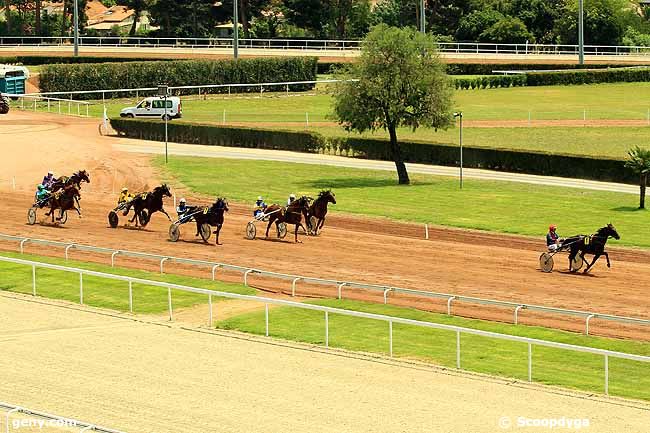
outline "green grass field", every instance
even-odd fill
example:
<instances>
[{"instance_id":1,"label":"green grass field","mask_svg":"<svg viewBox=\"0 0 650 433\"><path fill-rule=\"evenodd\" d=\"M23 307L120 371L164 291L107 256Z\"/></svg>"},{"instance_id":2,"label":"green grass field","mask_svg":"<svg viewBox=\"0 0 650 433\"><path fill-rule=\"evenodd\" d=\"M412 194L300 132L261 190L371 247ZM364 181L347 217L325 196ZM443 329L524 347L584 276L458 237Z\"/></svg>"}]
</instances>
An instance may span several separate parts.
<instances>
[{"instance_id":1,"label":"green grass field","mask_svg":"<svg viewBox=\"0 0 650 433\"><path fill-rule=\"evenodd\" d=\"M600 338L536 327L504 324L461 318L397 307L342 300L322 300L311 303L326 306L407 318L571 344L650 356L650 343ZM604 392L604 362L601 356L551 348L533 347L533 381L600 393ZM527 344L476 336L461 335L461 367L467 370L527 380ZM452 332L395 324L393 328L393 348L395 356L419 359L450 367L456 367L456 334ZM358 351L387 354L389 350L388 324L380 321L329 314L329 346ZM269 318L270 336L321 345L325 345L324 313L287 307L279 307L270 310ZM650 364L610 358L610 394L641 399L650 400ZM264 311L240 315L217 323L217 327L264 335L265 331Z\"/></svg>"},{"instance_id":2,"label":"green grass field","mask_svg":"<svg viewBox=\"0 0 650 433\"><path fill-rule=\"evenodd\" d=\"M244 294L256 294L255 290L242 285L182 276L156 273L109 266L73 260L60 259L24 254L1 252L3 256L73 267L106 273L140 278L220 291ZM104 278L85 276L84 281L84 303L91 306L129 312L128 283ZM47 269L36 269L37 295L48 298L79 302L79 274ZM134 312L150 314L167 312L167 290L159 287L133 284L133 298ZM0 281L0 289L20 293L32 294L32 270L30 266L0 262L0 273L3 277ZM184 308L209 302L206 296L172 289L173 308ZM213 302L228 301L214 297Z\"/></svg>"},{"instance_id":3,"label":"green grass field","mask_svg":"<svg viewBox=\"0 0 650 433\"><path fill-rule=\"evenodd\" d=\"M579 86L530 87L457 91L455 109L463 111L465 120L514 120L527 121L530 111L532 120L564 119L581 120L586 109L587 119L626 119L647 120L650 94L650 83L616 83ZM344 136L348 134L341 128L331 124L319 125L313 122L331 122L331 97L320 89L310 96L304 94L286 97L261 97L254 95L243 95L230 98L218 97L204 101L185 98L184 103L184 121L223 123L225 110L225 124L251 122L260 126L304 130L309 116L309 129L331 136ZM467 128L464 132L464 142L467 146L533 150L582 155L624 157L630 147L647 144L649 126L623 127ZM398 132L401 139L450 144L458 143L458 129L453 128L446 131L423 129L414 132L404 128ZM121 108L131 105L136 101L121 100L108 103L108 114L112 117L118 116ZM98 104L90 108L91 115L101 116L103 108ZM374 134L363 134L369 137L387 138L387 133L380 131Z\"/></svg>"},{"instance_id":4,"label":"green grass field","mask_svg":"<svg viewBox=\"0 0 650 433\"><path fill-rule=\"evenodd\" d=\"M197 192L211 196L222 195L231 200L253 204L257 195L263 195L268 203L285 201L289 193L314 195L321 189L330 188L335 191L338 204L329 208L335 212L342 212L416 222L509 233L538 236L541 245L549 223L558 223L560 233L565 236L580 233L591 233L610 222L614 223L622 237L620 241L610 241L614 245L650 247L650 233L647 229L650 213L638 210L638 195L541 186L520 183L466 180L462 192L458 187L458 179L427 175L412 175L413 184L409 186L398 186L394 172L275 162L207 158L173 157L165 167L164 159L157 157L156 163L170 179L176 179Z\"/></svg>"}]
</instances>

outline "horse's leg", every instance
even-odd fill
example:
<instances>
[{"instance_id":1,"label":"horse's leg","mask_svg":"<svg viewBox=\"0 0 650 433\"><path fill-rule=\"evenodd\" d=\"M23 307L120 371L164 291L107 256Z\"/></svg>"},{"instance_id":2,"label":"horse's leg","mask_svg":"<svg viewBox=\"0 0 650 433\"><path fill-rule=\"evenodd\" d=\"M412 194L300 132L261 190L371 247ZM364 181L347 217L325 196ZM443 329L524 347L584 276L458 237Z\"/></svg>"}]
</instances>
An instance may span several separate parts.
<instances>
[{"instance_id":1,"label":"horse's leg","mask_svg":"<svg viewBox=\"0 0 650 433\"><path fill-rule=\"evenodd\" d=\"M298 243L298 230L299 226L302 227L302 224L298 223L296 224L295 225L295 242ZM304 230L304 227L303 228Z\"/></svg>"},{"instance_id":2,"label":"horse's leg","mask_svg":"<svg viewBox=\"0 0 650 433\"><path fill-rule=\"evenodd\" d=\"M275 220L276 219L271 216L270 215L269 220L266 230L265 237L268 238L270 228L272 224Z\"/></svg>"},{"instance_id":3,"label":"horse's leg","mask_svg":"<svg viewBox=\"0 0 650 433\"><path fill-rule=\"evenodd\" d=\"M317 232L318 232L323 229L325 218L325 216L323 216L319 221L319 223L317 225Z\"/></svg>"},{"instance_id":4,"label":"horse's leg","mask_svg":"<svg viewBox=\"0 0 650 433\"><path fill-rule=\"evenodd\" d=\"M222 228L222 224L220 224L217 226L217 230L215 231L216 237L216 245L222 245L219 242L219 236L221 228Z\"/></svg>"},{"instance_id":5,"label":"horse's leg","mask_svg":"<svg viewBox=\"0 0 650 433\"><path fill-rule=\"evenodd\" d=\"M572 249L569 254L568 260L569 266L569 270L572 271L572 264L573 260L579 252L578 250L575 251Z\"/></svg>"},{"instance_id":6,"label":"horse's leg","mask_svg":"<svg viewBox=\"0 0 650 433\"><path fill-rule=\"evenodd\" d=\"M596 253L595 255L594 253L594 257L592 261L584 271L585 274L588 273L588 272L592 267L601 255L600 253Z\"/></svg>"},{"instance_id":7,"label":"horse's leg","mask_svg":"<svg viewBox=\"0 0 650 433\"><path fill-rule=\"evenodd\" d=\"M167 213L163 207L161 207L160 212L161 212L166 215L169 221L171 222L172 220L168 213Z\"/></svg>"},{"instance_id":8,"label":"horse's leg","mask_svg":"<svg viewBox=\"0 0 650 433\"><path fill-rule=\"evenodd\" d=\"M609 257L607 252L604 251L602 254L606 257L607 263L607 267L610 268L611 268L611 265Z\"/></svg>"}]
</instances>

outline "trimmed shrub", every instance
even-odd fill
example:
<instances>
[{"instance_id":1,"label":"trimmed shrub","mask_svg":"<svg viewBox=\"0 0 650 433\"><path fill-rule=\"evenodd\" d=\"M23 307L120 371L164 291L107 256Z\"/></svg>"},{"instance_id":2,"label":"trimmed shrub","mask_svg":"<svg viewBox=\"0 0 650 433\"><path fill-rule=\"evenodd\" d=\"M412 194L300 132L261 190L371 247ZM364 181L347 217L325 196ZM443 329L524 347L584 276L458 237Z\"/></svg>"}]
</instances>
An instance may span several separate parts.
<instances>
[{"instance_id":1,"label":"trimmed shrub","mask_svg":"<svg viewBox=\"0 0 650 433\"><path fill-rule=\"evenodd\" d=\"M169 140L182 143L285 150L312 153L325 153L365 159L391 160L389 142L385 140L360 138L330 138L314 132L255 129L219 126L212 124L189 123L174 121L168 124ZM520 173L588 179L635 184L639 180L624 168L624 160L586 157L547 153L497 149L464 147L464 166L468 167ZM436 144L400 141L405 162L454 166L459 164L459 153L457 145ZM112 127L123 137L160 141L164 140L164 132L163 123L159 121L132 119L111 119Z\"/></svg>"},{"instance_id":2,"label":"trimmed shrub","mask_svg":"<svg viewBox=\"0 0 650 433\"><path fill-rule=\"evenodd\" d=\"M77 57L65 56L40 56L34 55L32 56L20 56L0 57L0 64L19 64L27 66L32 66L54 64L66 64L89 63L113 63L153 61L169 61L173 59L157 58L147 58L147 59L131 57L106 57L84 56Z\"/></svg>"},{"instance_id":3,"label":"trimmed shrub","mask_svg":"<svg viewBox=\"0 0 650 433\"><path fill-rule=\"evenodd\" d=\"M196 60L87 64L51 65L43 67L40 76L40 87L42 92L88 91L89 90L156 87L160 83L165 83L171 86L196 86L210 84L215 85L236 83L240 84L272 82L310 81L316 80L316 71L317 57L296 57L294 58L261 58L237 60ZM290 91L302 91L312 89L314 85L289 85ZM219 93L228 92L227 88L212 88L203 90L208 93ZM259 92L259 88L240 88L240 92ZM177 96L193 92L181 90L174 91ZM268 90L285 90L284 85L277 88ZM122 96L113 92L112 97ZM92 95L80 95L91 99Z\"/></svg>"},{"instance_id":4,"label":"trimmed shrub","mask_svg":"<svg viewBox=\"0 0 650 433\"><path fill-rule=\"evenodd\" d=\"M532 86L565 85L588 84L623 82L646 82L650 81L650 68L645 67L641 68L619 68L596 70L592 69L579 71L538 72L527 74L527 85Z\"/></svg>"},{"instance_id":5,"label":"trimmed shrub","mask_svg":"<svg viewBox=\"0 0 650 433\"><path fill-rule=\"evenodd\" d=\"M473 78L466 78L454 79L455 83L456 89L485 89L489 88L510 87L526 86L527 78L525 74L520 74L516 75L508 75L488 76Z\"/></svg>"}]
</instances>

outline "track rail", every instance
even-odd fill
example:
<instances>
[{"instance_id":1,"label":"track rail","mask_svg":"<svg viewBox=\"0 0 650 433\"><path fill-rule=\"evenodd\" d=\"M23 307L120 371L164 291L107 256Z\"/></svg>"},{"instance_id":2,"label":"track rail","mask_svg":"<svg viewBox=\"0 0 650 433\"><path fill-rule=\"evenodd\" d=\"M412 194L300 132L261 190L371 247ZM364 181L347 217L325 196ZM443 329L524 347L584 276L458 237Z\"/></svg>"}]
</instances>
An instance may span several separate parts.
<instances>
[{"instance_id":1,"label":"track rail","mask_svg":"<svg viewBox=\"0 0 650 433\"><path fill-rule=\"evenodd\" d=\"M425 298L445 300L447 305L447 314L453 315L452 303L460 302L513 309L513 323L518 324L520 315L522 310L584 318L584 333L589 336L590 322L595 319L628 324L646 326L650 325L650 320L646 319L579 310L574 310L524 303L474 297L438 292L433 292L390 286L320 278L275 272L225 263L168 256L64 242L29 238L4 234L0 234L0 241L17 242L22 255L26 244L64 248L65 259L68 259L70 250L75 250L111 255L111 266L115 267L115 261L118 256L135 258L155 261L159 263L160 274L164 273L164 264L172 262L182 264L210 268L213 281L219 269L229 271L237 272L243 275L243 284L248 285L249 278L253 275L291 281L292 296L296 295L298 282L336 287L338 299L343 299L343 289L360 289L383 293L384 304L388 304L390 294L403 294Z\"/></svg>"}]
</instances>

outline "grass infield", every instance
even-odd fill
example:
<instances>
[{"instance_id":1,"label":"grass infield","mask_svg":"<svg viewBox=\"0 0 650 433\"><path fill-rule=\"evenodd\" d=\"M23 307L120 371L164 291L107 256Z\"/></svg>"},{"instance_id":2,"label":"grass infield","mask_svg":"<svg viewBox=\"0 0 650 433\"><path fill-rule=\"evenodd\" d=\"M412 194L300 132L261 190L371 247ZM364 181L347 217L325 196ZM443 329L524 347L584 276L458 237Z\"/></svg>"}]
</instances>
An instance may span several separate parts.
<instances>
[{"instance_id":1,"label":"grass infield","mask_svg":"<svg viewBox=\"0 0 650 433\"><path fill-rule=\"evenodd\" d=\"M253 204L258 195L264 196L268 203L282 203L290 193L314 195L321 189L332 188L336 194L338 204L330 207L332 211L407 221L540 237L540 247L544 246L544 236L550 223L558 224L560 235L565 236L581 233L593 233L611 221L621 236L621 241L610 241L612 245L650 247L650 233L647 229L649 214L648 210L638 210L638 195L544 186L520 183L466 179L462 191L458 186L458 179L437 176L412 174L412 186L397 186L396 175L393 171L365 170L327 166L266 161L181 157L172 157L166 166L162 157L156 157L156 163L169 179L176 179L197 192L211 196L226 196L231 200Z\"/></svg>"}]
</instances>

